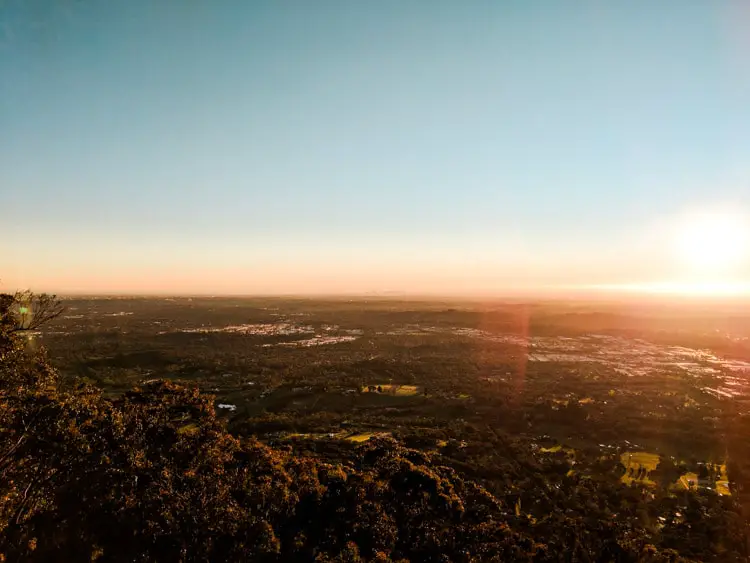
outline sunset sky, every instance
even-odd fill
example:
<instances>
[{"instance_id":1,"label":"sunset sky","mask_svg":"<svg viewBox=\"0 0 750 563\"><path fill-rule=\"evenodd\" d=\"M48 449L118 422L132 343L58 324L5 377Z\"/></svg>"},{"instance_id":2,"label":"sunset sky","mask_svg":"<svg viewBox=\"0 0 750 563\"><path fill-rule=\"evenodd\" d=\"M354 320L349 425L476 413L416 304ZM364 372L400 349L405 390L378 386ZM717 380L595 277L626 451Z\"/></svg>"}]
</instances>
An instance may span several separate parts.
<instances>
[{"instance_id":1,"label":"sunset sky","mask_svg":"<svg viewBox=\"0 0 750 563\"><path fill-rule=\"evenodd\" d=\"M293 1L284 3L243 1L7 0L0 7L0 287L64 292L203 293L321 293L384 291L466 294L552 288L670 284L741 287L750 282L750 9L748 2L683 0L587 1Z\"/></svg>"}]
</instances>

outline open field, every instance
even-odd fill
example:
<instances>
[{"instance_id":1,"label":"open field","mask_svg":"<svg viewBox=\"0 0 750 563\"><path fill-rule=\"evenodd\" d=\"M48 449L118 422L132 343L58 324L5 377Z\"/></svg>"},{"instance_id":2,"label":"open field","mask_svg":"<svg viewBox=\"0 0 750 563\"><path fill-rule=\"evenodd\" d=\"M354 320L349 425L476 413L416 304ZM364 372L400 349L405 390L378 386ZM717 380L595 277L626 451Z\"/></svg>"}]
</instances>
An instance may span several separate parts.
<instances>
[{"instance_id":1,"label":"open field","mask_svg":"<svg viewBox=\"0 0 750 563\"><path fill-rule=\"evenodd\" d=\"M626 472L622 477L622 482L628 485L635 481L648 485L657 485L654 481L649 478L649 473L655 470L659 464L660 459L659 455L646 452L623 452L620 457L622 465L625 467Z\"/></svg>"},{"instance_id":2,"label":"open field","mask_svg":"<svg viewBox=\"0 0 750 563\"><path fill-rule=\"evenodd\" d=\"M361 390L362 393L375 393L390 394L396 396L413 396L419 393L420 389L416 386L412 385L386 384L371 384L364 386Z\"/></svg>"}]
</instances>

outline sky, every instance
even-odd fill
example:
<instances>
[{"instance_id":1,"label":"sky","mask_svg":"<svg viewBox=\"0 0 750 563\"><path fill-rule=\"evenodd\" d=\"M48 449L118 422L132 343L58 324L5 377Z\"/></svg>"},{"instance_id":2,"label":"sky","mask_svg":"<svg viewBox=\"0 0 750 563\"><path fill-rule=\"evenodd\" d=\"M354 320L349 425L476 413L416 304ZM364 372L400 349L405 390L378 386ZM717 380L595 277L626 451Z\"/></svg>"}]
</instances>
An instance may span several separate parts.
<instances>
[{"instance_id":1,"label":"sky","mask_svg":"<svg viewBox=\"0 0 750 563\"><path fill-rule=\"evenodd\" d=\"M0 12L0 288L93 293L344 293L399 291L414 293L489 294L536 289L678 283L689 278L735 284L750 282L750 245L739 246L750 211L750 4L741 0L528 1L382 0L374 3L333 0L274 2L207 0L4 0ZM673 239L694 240L689 218L706 211L741 226L734 231L709 233L709 249L726 246L734 260L718 264L676 251Z\"/></svg>"}]
</instances>

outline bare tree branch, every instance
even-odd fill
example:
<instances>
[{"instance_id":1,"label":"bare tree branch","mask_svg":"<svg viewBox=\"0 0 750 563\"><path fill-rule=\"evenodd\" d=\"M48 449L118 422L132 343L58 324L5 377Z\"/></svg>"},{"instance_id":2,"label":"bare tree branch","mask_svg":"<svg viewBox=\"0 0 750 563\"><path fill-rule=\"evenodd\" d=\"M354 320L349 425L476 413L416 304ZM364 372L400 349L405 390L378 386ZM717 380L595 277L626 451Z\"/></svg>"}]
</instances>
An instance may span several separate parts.
<instances>
[{"instance_id":1,"label":"bare tree branch","mask_svg":"<svg viewBox=\"0 0 750 563\"><path fill-rule=\"evenodd\" d=\"M13 296L14 304L12 310L15 317L15 327L11 330L15 332L29 330L35 330L52 320L60 316L64 310L64 307L59 299L54 295L44 293L40 294L36 294L28 290L26 291L18 291Z\"/></svg>"}]
</instances>

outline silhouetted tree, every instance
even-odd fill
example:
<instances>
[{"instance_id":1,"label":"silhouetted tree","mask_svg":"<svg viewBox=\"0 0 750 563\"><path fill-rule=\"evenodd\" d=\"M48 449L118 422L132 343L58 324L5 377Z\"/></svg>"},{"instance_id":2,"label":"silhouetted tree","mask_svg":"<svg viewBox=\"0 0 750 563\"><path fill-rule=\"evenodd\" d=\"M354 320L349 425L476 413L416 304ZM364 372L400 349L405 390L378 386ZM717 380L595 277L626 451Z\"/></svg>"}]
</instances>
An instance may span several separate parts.
<instances>
[{"instance_id":1,"label":"silhouetted tree","mask_svg":"<svg viewBox=\"0 0 750 563\"><path fill-rule=\"evenodd\" d=\"M14 296L5 295L8 300L13 314L7 316L14 319L13 331L30 330L35 330L52 320L60 316L64 310L62 303L56 296L44 293L38 294L28 291L18 291Z\"/></svg>"}]
</instances>

